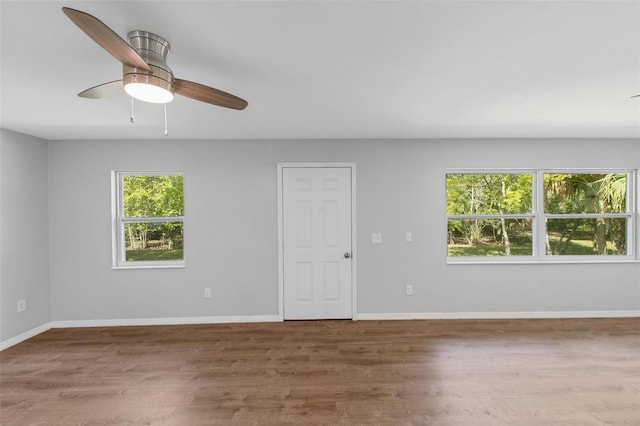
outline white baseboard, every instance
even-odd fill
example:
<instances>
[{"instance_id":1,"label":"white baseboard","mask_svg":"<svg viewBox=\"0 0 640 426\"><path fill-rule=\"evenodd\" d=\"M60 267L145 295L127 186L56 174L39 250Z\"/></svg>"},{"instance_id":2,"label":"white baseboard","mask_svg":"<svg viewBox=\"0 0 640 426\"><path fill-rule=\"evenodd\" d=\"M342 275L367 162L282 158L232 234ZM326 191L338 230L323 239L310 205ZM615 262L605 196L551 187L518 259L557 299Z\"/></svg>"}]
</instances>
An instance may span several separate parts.
<instances>
[{"instance_id":1,"label":"white baseboard","mask_svg":"<svg viewBox=\"0 0 640 426\"><path fill-rule=\"evenodd\" d=\"M535 311L513 312L458 312L392 313L359 313L357 317L360 320L402 320L423 319L427 320L431 319L435 320L446 319L551 319L574 318L605 318L628 317L640 317L640 310L626 310L622 311Z\"/></svg>"},{"instance_id":2,"label":"white baseboard","mask_svg":"<svg viewBox=\"0 0 640 426\"><path fill-rule=\"evenodd\" d=\"M49 322L40 326L25 332L6 340L0 342L0 352L10 347L29 339L50 329L51 327Z\"/></svg>"},{"instance_id":3,"label":"white baseboard","mask_svg":"<svg viewBox=\"0 0 640 426\"><path fill-rule=\"evenodd\" d=\"M235 323L274 322L281 321L277 315L251 315L247 316L220 316L198 317L181 317L159 318L118 319L86 320L75 320L55 321L51 322L51 328L67 328L90 327L132 326L161 325L205 324Z\"/></svg>"}]
</instances>

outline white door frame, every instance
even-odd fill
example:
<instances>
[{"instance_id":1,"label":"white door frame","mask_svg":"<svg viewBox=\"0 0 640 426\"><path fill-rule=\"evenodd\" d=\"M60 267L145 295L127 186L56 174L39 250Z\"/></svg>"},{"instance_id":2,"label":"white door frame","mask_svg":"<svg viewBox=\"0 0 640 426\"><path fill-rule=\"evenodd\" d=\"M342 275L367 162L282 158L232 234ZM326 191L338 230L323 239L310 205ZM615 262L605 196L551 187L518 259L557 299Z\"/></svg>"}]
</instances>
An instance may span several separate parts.
<instances>
[{"instance_id":1,"label":"white door frame","mask_svg":"<svg viewBox=\"0 0 640 426\"><path fill-rule=\"evenodd\" d=\"M319 163L312 162L308 163L277 163L277 204L278 226L278 311L279 321L284 321L284 233L283 210L283 168L351 168L351 250L352 274L351 278L352 290L352 320L357 320L357 261L358 253L356 245L356 164L353 162L317 162Z\"/></svg>"}]
</instances>

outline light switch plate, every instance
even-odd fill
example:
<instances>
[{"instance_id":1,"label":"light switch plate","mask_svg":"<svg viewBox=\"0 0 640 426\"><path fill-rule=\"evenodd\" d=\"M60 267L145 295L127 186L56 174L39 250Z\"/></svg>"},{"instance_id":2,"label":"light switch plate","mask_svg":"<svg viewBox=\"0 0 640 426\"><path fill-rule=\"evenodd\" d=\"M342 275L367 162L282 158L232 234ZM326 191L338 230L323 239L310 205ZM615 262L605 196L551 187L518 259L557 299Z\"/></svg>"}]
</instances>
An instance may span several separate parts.
<instances>
[{"instance_id":1,"label":"light switch plate","mask_svg":"<svg viewBox=\"0 0 640 426\"><path fill-rule=\"evenodd\" d=\"M371 239L372 243L378 244L382 243L382 234L380 233L372 233L371 235Z\"/></svg>"}]
</instances>

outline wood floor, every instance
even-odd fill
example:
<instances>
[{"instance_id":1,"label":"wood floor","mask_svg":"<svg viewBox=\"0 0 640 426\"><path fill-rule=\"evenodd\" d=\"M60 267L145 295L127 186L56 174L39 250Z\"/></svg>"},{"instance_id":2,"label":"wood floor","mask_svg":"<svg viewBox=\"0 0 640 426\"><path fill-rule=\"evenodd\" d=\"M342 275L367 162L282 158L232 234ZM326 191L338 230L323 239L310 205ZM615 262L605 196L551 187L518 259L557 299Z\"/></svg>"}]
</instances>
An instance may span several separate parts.
<instances>
[{"instance_id":1,"label":"wood floor","mask_svg":"<svg viewBox=\"0 0 640 426\"><path fill-rule=\"evenodd\" d=\"M241 324L53 329L0 353L0 422L3 426L54 425L177 425L181 426L270 424L277 425L343 424L366 425L640 425L640 318L623 319L400 321L330 321Z\"/></svg>"}]
</instances>

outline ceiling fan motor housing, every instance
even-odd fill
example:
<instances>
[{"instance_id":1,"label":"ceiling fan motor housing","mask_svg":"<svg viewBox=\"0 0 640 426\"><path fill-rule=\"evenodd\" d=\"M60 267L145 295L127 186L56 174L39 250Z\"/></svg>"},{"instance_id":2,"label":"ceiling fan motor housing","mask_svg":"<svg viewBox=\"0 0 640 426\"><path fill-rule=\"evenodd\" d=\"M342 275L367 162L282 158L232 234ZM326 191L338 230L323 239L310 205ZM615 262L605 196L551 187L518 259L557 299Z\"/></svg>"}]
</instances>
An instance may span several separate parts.
<instances>
[{"instance_id":1,"label":"ceiling fan motor housing","mask_svg":"<svg viewBox=\"0 0 640 426\"><path fill-rule=\"evenodd\" d=\"M170 45L168 41L158 35L145 31L136 30L128 33L129 43L138 54L145 60L152 70L152 75L145 70L124 64L123 69L123 84L126 85L132 83L144 83L153 85L174 93L174 87L175 79L172 71L166 63L166 59L170 49Z\"/></svg>"}]
</instances>

